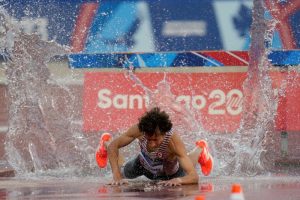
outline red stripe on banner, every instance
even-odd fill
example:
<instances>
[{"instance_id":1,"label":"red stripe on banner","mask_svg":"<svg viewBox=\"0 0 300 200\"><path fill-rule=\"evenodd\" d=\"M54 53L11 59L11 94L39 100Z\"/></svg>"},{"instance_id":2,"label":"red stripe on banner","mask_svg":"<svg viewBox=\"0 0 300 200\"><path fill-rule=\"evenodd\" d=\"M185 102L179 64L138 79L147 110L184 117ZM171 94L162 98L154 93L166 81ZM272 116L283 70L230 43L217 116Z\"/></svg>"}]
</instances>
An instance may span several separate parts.
<instances>
[{"instance_id":1,"label":"red stripe on banner","mask_svg":"<svg viewBox=\"0 0 300 200\"><path fill-rule=\"evenodd\" d=\"M234 54L244 60L248 62L249 62L249 55L248 51L229 51L233 54Z\"/></svg>"},{"instance_id":2,"label":"red stripe on banner","mask_svg":"<svg viewBox=\"0 0 300 200\"><path fill-rule=\"evenodd\" d=\"M202 55L208 56L216 60L221 63L225 66L248 66L248 63L249 58L246 60L245 59L245 54L248 54L245 52L241 52L238 54L230 52L231 53L225 52L227 51L219 51L217 52L211 51L209 52L201 52ZM230 53L234 54L235 56L231 55ZM247 62L244 62L243 60L247 61ZM237 58L240 57L241 57L241 59ZM242 55L243 57L240 56Z\"/></svg>"},{"instance_id":3,"label":"red stripe on banner","mask_svg":"<svg viewBox=\"0 0 300 200\"><path fill-rule=\"evenodd\" d=\"M92 22L99 5L99 3L85 3L81 5L80 11L76 22L71 40L71 48L72 52L79 52L83 50L84 48L87 36Z\"/></svg>"}]
</instances>

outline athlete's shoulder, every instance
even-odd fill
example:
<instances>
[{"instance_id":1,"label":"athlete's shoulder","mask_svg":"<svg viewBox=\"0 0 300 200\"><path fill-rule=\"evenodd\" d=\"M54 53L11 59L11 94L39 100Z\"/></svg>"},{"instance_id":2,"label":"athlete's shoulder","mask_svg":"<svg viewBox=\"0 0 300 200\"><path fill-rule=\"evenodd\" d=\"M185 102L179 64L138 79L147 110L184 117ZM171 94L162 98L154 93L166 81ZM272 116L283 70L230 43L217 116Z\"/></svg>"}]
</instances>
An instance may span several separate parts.
<instances>
[{"instance_id":1,"label":"athlete's shoulder","mask_svg":"<svg viewBox=\"0 0 300 200\"><path fill-rule=\"evenodd\" d=\"M181 142L182 140L180 136L177 132L173 131L172 135L171 136L171 140L176 141L180 140Z\"/></svg>"},{"instance_id":2,"label":"athlete's shoulder","mask_svg":"<svg viewBox=\"0 0 300 200\"><path fill-rule=\"evenodd\" d=\"M139 129L137 124L136 124L132 126L126 131L126 132L125 134L132 137L137 138L141 136L142 136L142 134Z\"/></svg>"},{"instance_id":3,"label":"athlete's shoulder","mask_svg":"<svg viewBox=\"0 0 300 200\"><path fill-rule=\"evenodd\" d=\"M184 145L182 140L179 134L175 132L174 132L171 137L170 140L169 144L169 148L172 150L173 148L173 150L177 149L177 148L182 146L183 145Z\"/></svg>"}]
</instances>

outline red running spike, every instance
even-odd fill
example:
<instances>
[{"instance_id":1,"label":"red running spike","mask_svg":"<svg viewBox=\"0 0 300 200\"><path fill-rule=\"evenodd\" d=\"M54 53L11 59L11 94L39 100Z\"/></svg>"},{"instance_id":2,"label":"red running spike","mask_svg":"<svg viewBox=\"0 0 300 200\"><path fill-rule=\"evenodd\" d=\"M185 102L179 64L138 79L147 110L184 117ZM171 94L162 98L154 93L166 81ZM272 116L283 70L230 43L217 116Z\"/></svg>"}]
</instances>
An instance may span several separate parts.
<instances>
[{"instance_id":1,"label":"red running spike","mask_svg":"<svg viewBox=\"0 0 300 200\"><path fill-rule=\"evenodd\" d=\"M208 150L208 146L206 141L204 140L200 140L196 142L196 146L200 147L202 150L202 151L199 156L198 161L199 165L200 164L202 172L205 176L208 176L211 172L213 168L213 159L211 155Z\"/></svg>"},{"instance_id":2,"label":"red running spike","mask_svg":"<svg viewBox=\"0 0 300 200\"><path fill-rule=\"evenodd\" d=\"M112 137L110 133L103 133L101 136L99 143L100 143L99 146L98 150L96 152L96 156L95 154L96 160L96 161L99 167L101 168L105 168L107 165L108 156L107 154L107 150L104 144L104 142L109 141L111 138Z\"/></svg>"}]
</instances>

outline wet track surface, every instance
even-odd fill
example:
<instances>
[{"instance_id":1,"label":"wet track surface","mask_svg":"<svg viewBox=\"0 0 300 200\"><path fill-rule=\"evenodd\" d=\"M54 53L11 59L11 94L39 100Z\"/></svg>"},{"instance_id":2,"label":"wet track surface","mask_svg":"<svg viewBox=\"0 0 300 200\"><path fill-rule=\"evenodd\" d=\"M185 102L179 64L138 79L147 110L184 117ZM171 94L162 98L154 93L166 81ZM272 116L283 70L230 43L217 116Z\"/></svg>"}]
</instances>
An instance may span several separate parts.
<instances>
[{"instance_id":1,"label":"wet track surface","mask_svg":"<svg viewBox=\"0 0 300 200\"><path fill-rule=\"evenodd\" d=\"M300 177L294 176L276 175L278 176L264 176L241 178L243 177L224 177L202 178L200 185L191 185L175 187L164 187L156 185L146 180L130 181L128 185L120 186L110 186L106 185L107 181L100 178L45 178L47 177L33 179L7 178L1 178L0 185L0 199L195 199L196 196L201 195L205 196L205 198L214 200L229 199L231 191L231 184L236 183L241 184L246 200L253 200L260 199L269 200L284 199L295 200L300 199Z\"/></svg>"}]
</instances>

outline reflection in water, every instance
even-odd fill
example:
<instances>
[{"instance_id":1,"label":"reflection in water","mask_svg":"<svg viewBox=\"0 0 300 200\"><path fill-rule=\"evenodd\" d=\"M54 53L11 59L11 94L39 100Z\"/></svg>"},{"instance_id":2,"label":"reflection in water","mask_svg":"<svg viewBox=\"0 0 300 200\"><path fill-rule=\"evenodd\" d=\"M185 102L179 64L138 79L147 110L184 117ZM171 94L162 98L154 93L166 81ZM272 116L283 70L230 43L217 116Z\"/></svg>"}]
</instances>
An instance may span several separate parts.
<instances>
[{"instance_id":1,"label":"reflection in water","mask_svg":"<svg viewBox=\"0 0 300 200\"><path fill-rule=\"evenodd\" d=\"M199 183L199 191L204 192L213 192L214 190L214 184L210 183Z\"/></svg>"},{"instance_id":2,"label":"reflection in water","mask_svg":"<svg viewBox=\"0 0 300 200\"><path fill-rule=\"evenodd\" d=\"M161 198L172 199L176 198L185 199L194 199L195 196L204 195L209 199L219 200L229 199L232 183L241 183L246 199L263 199L267 200L280 199L288 199L299 200L300 182L298 177L290 177L286 176L280 177L260 177L258 176L253 178L249 177L247 178L227 177L207 178L207 183L203 183L199 185L211 184L213 187L213 191L198 190L196 185L188 185L176 187L166 187L159 190L144 191L144 188L149 185L153 185L153 183L145 181L141 182L132 181L129 185L117 186L113 187L104 185L103 180L85 178L85 179L73 177L71 178L49 178L45 179L41 178L34 180L23 179L1 180L0 186L5 189L0 190L0 197L4 197L1 199L72 199L127 199L157 199Z\"/></svg>"}]
</instances>

